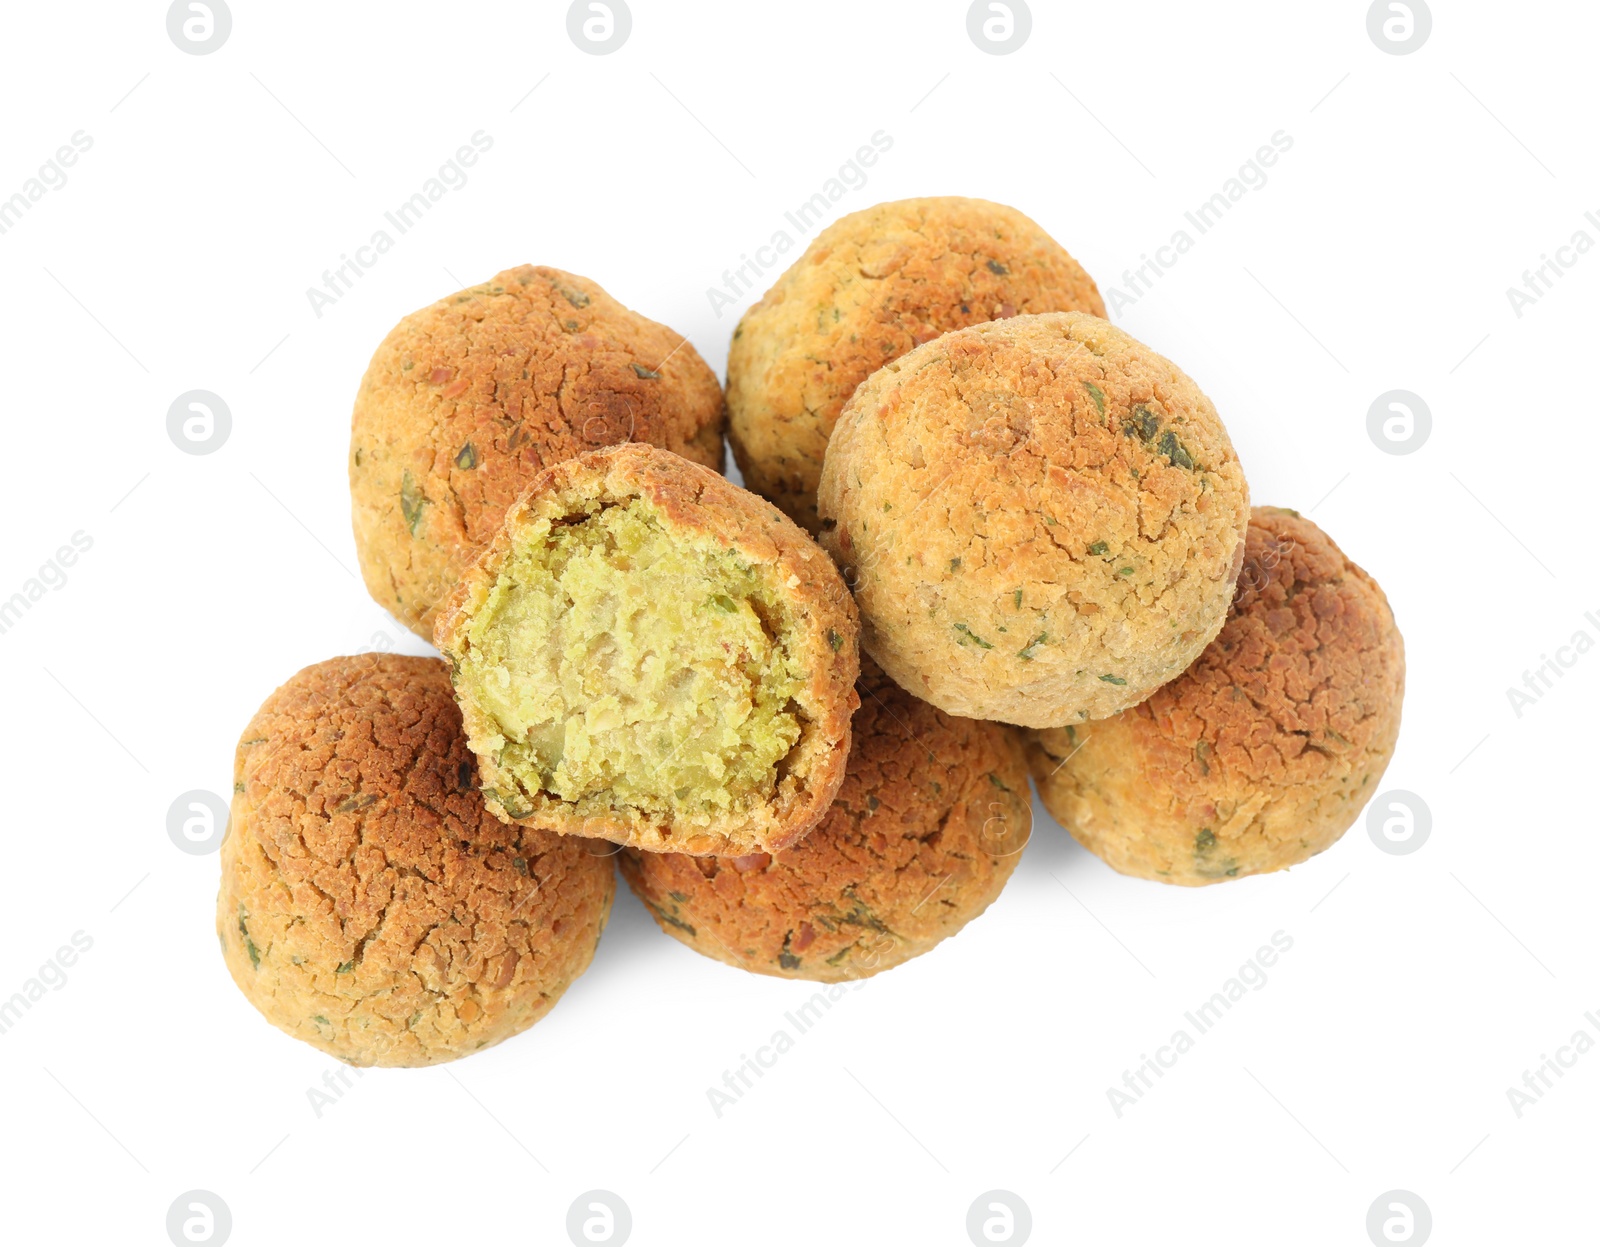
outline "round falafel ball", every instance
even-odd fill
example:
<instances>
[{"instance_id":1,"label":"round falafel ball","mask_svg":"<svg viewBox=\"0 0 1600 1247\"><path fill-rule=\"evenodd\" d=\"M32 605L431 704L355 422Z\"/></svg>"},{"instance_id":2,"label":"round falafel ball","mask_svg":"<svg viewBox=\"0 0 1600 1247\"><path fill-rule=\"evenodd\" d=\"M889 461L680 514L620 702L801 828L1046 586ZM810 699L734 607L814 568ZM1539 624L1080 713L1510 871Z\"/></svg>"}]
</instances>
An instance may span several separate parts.
<instances>
[{"instance_id":1,"label":"round falafel ball","mask_svg":"<svg viewBox=\"0 0 1600 1247\"><path fill-rule=\"evenodd\" d=\"M437 606L480 546L495 533L507 508L545 466L603 445L635 441L660 445L717 471L722 470L723 395L716 377L681 335L620 305L593 281L552 268L522 265L407 316L383 340L363 377L354 407L349 467L355 540L363 577L371 597L417 634L430 639Z\"/></svg>"},{"instance_id":2,"label":"round falafel ball","mask_svg":"<svg viewBox=\"0 0 1600 1247\"><path fill-rule=\"evenodd\" d=\"M1244 565L1228 623L1192 667L1140 705L1108 720L1033 734L1028 755L1045 806L1075 838L1121 873L1175 884L1200 885L1287 868L1329 848L1355 820L1375 790L1397 743L1404 683L1404 646L1383 591L1312 522L1287 509L1256 507L1249 527Z\"/></svg>"},{"instance_id":3,"label":"round falafel ball","mask_svg":"<svg viewBox=\"0 0 1600 1247\"><path fill-rule=\"evenodd\" d=\"M610 910L616 884L610 862L591 845L504 823L484 808L444 663L430 658L367 654L334 659L305 668L270 696L246 728L237 747L230 827L222 847L217 923L227 969L247 999L277 1028L355 1066L424 1066L471 1054L520 1032L542 1018L589 964Z\"/></svg>"},{"instance_id":4,"label":"round falafel ball","mask_svg":"<svg viewBox=\"0 0 1600 1247\"><path fill-rule=\"evenodd\" d=\"M1249 495L1238 459L1213 405L1178 367L1102 319L1081 313L1046 313L956 330L909 352L867 378L848 402L828 445L819 494L823 544L844 567L862 616L862 647L904 688L950 713L1047 728L1109 716L1137 703L1188 667L1223 626L1243 553Z\"/></svg>"},{"instance_id":5,"label":"round falafel ball","mask_svg":"<svg viewBox=\"0 0 1600 1247\"><path fill-rule=\"evenodd\" d=\"M1043 228L1013 208L983 200L949 196L892 201L846 215L822 231L801 256L744 315L732 338L727 366L729 439L746 485L771 500L814 535L820 526L815 500L825 449L842 407L862 380L885 363L952 329L1021 314L1077 310L1104 316L1106 310L1093 280Z\"/></svg>"},{"instance_id":6,"label":"round falafel ball","mask_svg":"<svg viewBox=\"0 0 1600 1247\"><path fill-rule=\"evenodd\" d=\"M707 858L626 850L618 857L623 876L666 932L704 955L754 973L828 982L865 978L927 952L984 912L1013 873L1031 831L1031 796L1020 734L1002 725L949 716L905 692L867 662L859 683L862 693L845 782L823 822L800 843L780 853Z\"/></svg>"},{"instance_id":7,"label":"round falafel ball","mask_svg":"<svg viewBox=\"0 0 1600 1247\"><path fill-rule=\"evenodd\" d=\"M858 620L848 591L830 558L777 508L700 465L637 443L594 451L545 470L517 503L439 613L434 642L453 663L453 679L490 808L504 818L562 834L601 838L658 851L697 853L775 851L796 841L822 818L843 780L858 667Z\"/></svg>"}]
</instances>

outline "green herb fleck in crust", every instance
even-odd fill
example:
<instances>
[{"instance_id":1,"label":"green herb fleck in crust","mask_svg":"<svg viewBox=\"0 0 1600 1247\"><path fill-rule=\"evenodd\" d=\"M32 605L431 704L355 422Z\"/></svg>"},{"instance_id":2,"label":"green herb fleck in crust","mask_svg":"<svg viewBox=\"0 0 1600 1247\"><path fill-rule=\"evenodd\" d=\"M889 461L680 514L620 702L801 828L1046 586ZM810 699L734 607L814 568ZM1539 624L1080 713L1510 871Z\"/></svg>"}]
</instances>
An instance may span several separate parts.
<instances>
[{"instance_id":1,"label":"green herb fleck in crust","mask_svg":"<svg viewBox=\"0 0 1600 1247\"><path fill-rule=\"evenodd\" d=\"M400 503L404 520L411 535L415 536L415 531L422 514L422 508L426 500L409 469L403 473L400 497Z\"/></svg>"},{"instance_id":2,"label":"green herb fleck in crust","mask_svg":"<svg viewBox=\"0 0 1600 1247\"><path fill-rule=\"evenodd\" d=\"M1172 430L1168 429L1162 434L1157 447L1159 453L1164 454L1175 467L1192 470L1195 466L1193 459Z\"/></svg>"},{"instance_id":3,"label":"green herb fleck in crust","mask_svg":"<svg viewBox=\"0 0 1600 1247\"><path fill-rule=\"evenodd\" d=\"M1042 632L1035 637L1021 650L1016 655L1021 659L1031 661L1037 647L1047 642L1047 634Z\"/></svg>"},{"instance_id":4,"label":"green herb fleck in crust","mask_svg":"<svg viewBox=\"0 0 1600 1247\"><path fill-rule=\"evenodd\" d=\"M529 817L532 813L531 807L526 807L517 794L506 793L492 786L486 786L480 790L485 800L496 802L501 806L507 817L514 820Z\"/></svg>"},{"instance_id":5,"label":"green herb fleck in crust","mask_svg":"<svg viewBox=\"0 0 1600 1247\"><path fill-rule=\"evenodd\" d=\"M1209 828L1204 828L1197 834L1195 844L1196 853L1207 853L1216 845L1216 838L1214 832Z\"/></svg>"},{"instance_id":6,"label":"green herb fleck in crust","mask_svg":"<svg viewBox=\"0 0 1600 1247\"><path fill-rule=\"evenodd\" d=\"M479 461L476 448L469 439L463 444L454 461L457 467L463 470L471 470L477 467Z\"/></svg>"},{"instance_id":7,"label":"green herb fleck in crust","mask_svg":"<svg viewBox=\"0 0 1600 1247\"><path fill-rule=\"evenodd\" d=\"M247 925L247 914L242 905L239 910L237 924L247 953L249 957L253 968L259 969L261 961L260 951L251 938Z\"/></svg>"},{"instance_id":8,"label":"green herb fleck in crust","mask_svg":"<svg viewBox=\"0 0 1600 1247\"><path fill-rule=\"evenodd\" d=\"M1138 436L1147 443L1154 438L1160 426L1159 417L1143 404L1133 408L1130 419L1124 423L1123 430L1127 436Z\"/></svg>"},{"instance_id":9,"label":"green herb fleck in crust","mask_svg":"<svg viewBox=\"0 0 1600 1247\"><path fill-rule=\"evenodd\" d=\"M1113 674L1103 674L1098 678L1102 681L1111 684L1121 686L1126 685L1126 679Z\"/></svg>"},{"instance_id":10,"label":"green herb fleck in crust","mask_svg":"<svg viewBox=\"0 0 1600 1247\"><path fill-rule=\"evenodd\" d=\"M968 640L986 650L992 649L993 645L976 634L964 623L957 623L952 626L959 633L963 635L962 644L966 644Z\"/></svg>"},{"instance_id":11,"label":"green herb fleck in crust","mask_svg":"<svg viewBox=\"0 0 1600 1247\"><path fill-rule=\"evenodd\" d=\"M651 904L650 908L663 923L683 931L691 936L696 934L695 928L682 920L674 914L670 914L657 905Z\"/></svg>"}]
</instances>

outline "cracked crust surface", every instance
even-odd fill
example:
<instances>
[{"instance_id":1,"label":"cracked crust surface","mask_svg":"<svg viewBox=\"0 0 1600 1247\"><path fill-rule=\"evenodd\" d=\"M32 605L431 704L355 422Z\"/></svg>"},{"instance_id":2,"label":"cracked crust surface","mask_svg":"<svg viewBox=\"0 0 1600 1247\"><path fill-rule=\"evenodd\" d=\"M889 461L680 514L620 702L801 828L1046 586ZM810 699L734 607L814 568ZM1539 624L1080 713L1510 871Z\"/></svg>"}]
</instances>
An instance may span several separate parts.
<instances>
[{"instance_id":1,"label":"cracked crust surface","mask_svg":"<svg viewBox=\"0 0 1600 1247\"><path fill-rule=\"evenodd\" d=\"M1329 848L1353 822L1375 790L1393 752L1399 730L1404 681L1403 642L1383 591L1314 524L1291 511L1258 506L1253 513L1236 597L1225 627L1192 668L1137 707L1104 722L1036 733L1029 746L1030 762L1046 808L1082 843L1121 873L1188 886L1287 868Z\"/></svg>"},{"instance_id":2,"label":"cracked crust surface","mask_svg":"<svg viewBox=\"0 0 1600 1247\"><path fill-rule=\"evenodd\" d=\"M868 662L859 683L862 700L853 722L853 744L844 784L823 822L799 844L779 854L706 857L624 851L618 861L624 877L666 932L707 957L756 973L828 982L865 978L926 952L980 915L999 894L1014 869L1031 831L1031 796L1019 733L999 724L951 717L904 692Z\"/></svg>"},{"instance_id":3,"label":"cracked crust surface","mask_svg":"<svg viewBox=\"0 0 1600 1247\"><path fill-rule=\"evenodd\" d=\"M913 350L870 376L847 403L827 449L819 496L823 544L843 566L862 615L862 646L901 686L951 713L1043 728L1105 717L1134 705L1187 668L1223 626L1243 554L1249 492L1237 457L1213 405L1178 367L1103 320L1083 313L1046 313L957 330Z\"/></svg>"},{"instance_id":4,"label":"cracked crust surface","mask_svg":"<svg viewBox=\"0 0 1600 1247\"><path fill-rule=\"evenodd\" d=\"M949 330L1020 314L1074 310L1106 315L1096 284L1065 249L1029 218L1007 205L959 197L931 197L889 202L846 215L822 231L803 254L743 316L731 343L728 362L729 439L747 487L767 497L814 535L820 526L816 497L826 445L842 408L860 382L880 366Z\"/></svg>"},{"instance_id":5,"label":"cracked crust surface","mask_svg":"<svg viewBox=\"0 0 1600 1247\"><path fill-rule=\"evenodd\" d=\"M354 1066L423 1066L472 1054L538 1022L589 963L610 911L616 881L609 861L595 846L504 823L486 811L444 664L436 659L368 654L331 660L303 669L269 697L244 731L236 751L230 827L222 846L217 921L226 966L245 997L277 1028Z\"/></svg>"},{"instance_id":6,"label":"cracked crust surface","mask_svg":"<svg viewBox=\"0 0 1600 1247\"><path fill-rule=\"evenodd\" d=\"M503 525L440 609L433 642L456 665L470 652L469 629L474 615L488 600L514 546L542 524L556 525L640 498L673 540L706 550L732 552L764 580L779 602L775 617L762 622L774 639L782 643L803 673L793 698L800 737L776 766L771 795L697 823L676 822L638 807L615 804L606 791L567 802L544 790L530 792L496 757L505 739L500 721L469 698L461 699L469 744L478 756L489 807L501 817L561 834L605 839L650 850L698 854L776 851L795 843L822 819L843 780L850 741L850 717L857 705L859 621L850 595L828 555L774 506L706 468L656 448L635 444L597 450L545 470L508 512Z\"/></svg>"},{"instance_id":7,"label":"cracked crust surface","mask_svg":"<svg viewBox=\"0 0 1600 1247\"><path fill-rule=\"evenodd\" d=\"M522 265L405 317L378 347L360 385L353 413L349 471L355 541L364 580L371 596L417 634L430 639L437 606L477 550L497 530L507 508L545 466L603 445L633 441L657 444L720 472L722 465L723 396L717 377L681 335L624 307L591 280L548 267Z\"/></svg>"}]
</instances>

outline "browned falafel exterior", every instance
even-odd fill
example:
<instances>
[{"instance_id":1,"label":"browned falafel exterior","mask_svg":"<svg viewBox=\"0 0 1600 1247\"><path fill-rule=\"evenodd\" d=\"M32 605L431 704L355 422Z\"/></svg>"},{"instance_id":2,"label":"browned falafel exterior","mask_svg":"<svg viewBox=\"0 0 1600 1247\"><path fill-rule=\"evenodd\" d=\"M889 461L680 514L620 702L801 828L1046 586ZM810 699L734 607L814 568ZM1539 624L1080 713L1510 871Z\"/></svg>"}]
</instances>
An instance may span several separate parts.
<instances>
[{"instance_id":1,"label":"browned falafel exterior","mask_svg":"<svg viewBox=\"0 0 1600 1247\"><path fill-rule=\"evenodd\" d=\"M489 807L502 817L561 834L601 838L650 850L695 853L775 852L794 843L823 818L843 779L855 706L859 623L848 591L829 557L775 507L702 466L655 448L636 444L598 450L547 469L537 478L440 610L434 641L450 660L470 744L478 757Z\"/></svg>"},{"instance_id":2,"label":"browned falafel exterior","mask_svg":"<svg viewBox=\"0 0 1600 1247\"><path fill-rule=\"evenodd\" d=\"M949 330L1020 314L1074 310L1106 315L1096 284L1065 249L1029 218L1011 207L983 200L949 196L892 201L844 216L823 230L763 297L745 313L734 334L728 358L729 441L747 486L771 500L814 535L819 529L816 496L827 442L842 408L860 382L880 366Z\"/></svg>"},{"instance_id":3,"label":"browned falafel exterior","mask_svg":"<svg viewBox=\"0 0 1600 1247\"><path fill-rule=\"evenodd\" d=\"M353 413L349 471L355 539L364 581L371 596L417 634L430 639L436 608L478 548L493 535L508 507L543 467L602 445L633 441L657 444L720 472L722 465L723 397L718 379L681 335L624 307L591 280L548 267L521 265L404 317L379 346L361 382Z\"/></svg>"},{"instance_id":4,"label":"browned falafel exterior","mask_svg":"<svg viewBox=\"0 0 1600 1247\"><path fill-rule=\"evenodd\" d=\"M742 969L782 977L832 982L868 977L926 952L980 915L999 894L1016 866L1031 831L1031 797L1020 735L1004 725L952 717L913 697L865 661L859 685L863 698L852 725L852 746L845 782L823 822L798 844L778 854L703 857L624 850L618 861L624 877L667 933L707 956Z\"/></svg>"},{"instance_id":5,"label":"browned falafel exterior","mask_svg":"<svg viewBox=\"0 0 1600 1247\"><path fill-rule=\"evenodd\" d=\"M1138 706L1108 720L1035 733L1028 753L1044 805L1082 843L1123 874L1196 886L1286 868L1330 847L1356 819L1384 772L1398 739L1404 683L1404 646L1384 593L1319 527L1292 511L1257 506L1253 513L1234 605L1222 631L1190 669Z\"/></svg>"},{"instance_id":6,"label":"browned falafel exterior","mask_svg":"<svg viewBox=\"0 0 1600 1247\"><path fill-rule=\"evenodd\" d=\"M1243 553L1249 494L1237 456L1213 405L1179 368L1102 319L1080 313L1047 313L960 329L916 348L867 378L849 401L828 445L819 496L823 543L844 567L862 615L864 649L903 687L951 713L1043 728L1108 716L1137 703L1188 667L1222 627Z\"/></svg>"},{"instance_id":7,"label":"browned falafel exterior","mask_svg":"<svg viewBox=\"0 0 1600 1247\"><path fill-rule=\"evenodd\" d=\"M354 1066L422 1066L472 1054L538 1022L588 965L608 916L616 884L610 862L591 845L504 823L484 809L444 663L429 658L368 654L330 660L304 669L270 696L245 729L236 751L231 821L222 849L217 929L229 973L250 1002L277 1028Z\"/></svg>"}]
</instances>

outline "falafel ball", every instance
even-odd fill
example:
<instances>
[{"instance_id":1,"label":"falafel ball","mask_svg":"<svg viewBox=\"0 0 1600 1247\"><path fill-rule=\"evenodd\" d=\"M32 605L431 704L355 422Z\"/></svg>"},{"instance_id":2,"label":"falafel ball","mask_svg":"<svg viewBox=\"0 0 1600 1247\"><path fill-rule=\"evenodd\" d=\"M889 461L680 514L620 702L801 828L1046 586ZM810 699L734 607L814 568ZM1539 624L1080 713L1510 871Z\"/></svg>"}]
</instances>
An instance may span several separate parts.
<instances>
[{"instance_id":1,"label":"falafel ball","mask_svg":"<svg viewBox=\"0 0 1600 1247\"><path fill-rule=\"evenodd\" d=\"M1013 208L983 200L949 196L890 201L845 216L824 229L758 303L747 310L733 336L727 364L729 439L746 485L771 500L814 535L820 526L816 497L825 449L842 407L863 379L887 362L949 330L1019 314L1077 310L1104 316L1106 310L1093 280L1039 225Z\"/></svg>"},{"instance_id":2,"label":"falafel ball","mask_svg":"<svg viewBox=\"0 0 1600 1247\"><path fill-rule=\"evenodd\" d=\"M1052 727L1115 715L1183 672L1222 628L1243 554L1249 495L1239 460L1211 401L1175 365L1106 321L1081 313L1046 313L957 330L911 351L866 379L846 406L827 449L819 496L823 543L844 567L863 619L862 647L904 688L950 713L1032 727Z\"/></svg>"},{"instance_id":3,"label":"falafel ball","mask_svg":"<svg viewBox=\"0 0 1600 1247\"><path fill-rule=\"evenodd\" d=\"M366 653L306 667L270 696L245 729L236 751L230 828L222 846L217 928L228 970L245 997L277 1028L354 1066L424 1066L469 1055L518 1033L542 1018L589 964L610 911L616 883L609 859L592 845L506 824L484 808L444 663L428 658Z\"/></svg>"},{"instance_id":4,"label":"falafel ball","mask_svg":"<svg viewBox=\"0 0 1600 1247\"><path fill-rule=\"evenodd\" d=\"M824 816L844 776L858 667L858 620L848 591L830 558L777 508L708 469L651 446L631 445L600 449L548 469L537 478L439 612L434 642L454 664L453 679L490 808L502 817L561 834L603 838L656 851L699 853L776 851L798 840Z\"/></svg>"},{"instance_id":5,"label":"falafel ball","mask_svg":"<svg viewBox=\"0 0 1600 1247\"><path fill-rule=\"evenodd\" d=\"M731 857L697 857L626 850L618 857L622 875L669 935L707 956L755 973L828 982L865 978L922 954L959 931L995 900L1014 870L1031 831L1031 796L1020 734L1002 725L948 716L901 689L868 662L864 664L846 779L825 820L800 843L776 855L760 853Z\"/></svg>"},{"instance_id":6,"label":"falafel ball","mask_svg":"<svg viewBox=\"0 0 1600 1247\"><path fill-rule=\"evenodd\" d=\"M723 395L718 379L681 335L624 307L591 280L552 268L522 265L407 316L383 340L363 377L354 406L349 467L355 542L364 580L371 597L418 635L430 639L437 606L477 551L496 531L506 510L543 467L602 445L636 441L660 445L717 471L722 470Z\"/></svg>"},{"instance_id":7,"label":"falafel ball","mask_svg":"<svg viewBox=\"0 0 1600 1247\"><path fill-rule=\"evenodd\" d=\"M1138 706L1108 720L1033 734L1028 755L1045 806L1074 837L1121 873L1175 884L1200 885L1287 868L1329 848L1356 819L1374 792L1396 746L1404 684L1404 645L1383 590L1313 523L1290 510L1256 507L1249 526L1244 567L1228 622L1193 667Z\"/></svg>"}]
</instances>

